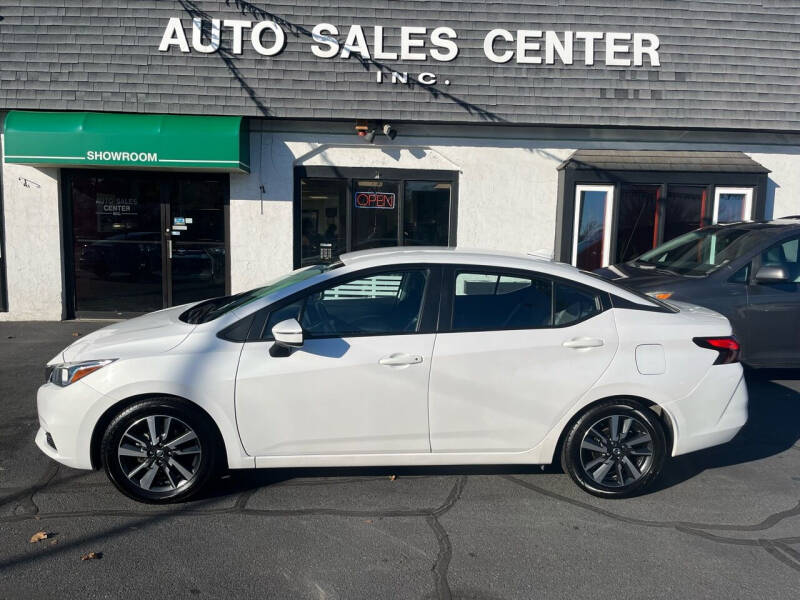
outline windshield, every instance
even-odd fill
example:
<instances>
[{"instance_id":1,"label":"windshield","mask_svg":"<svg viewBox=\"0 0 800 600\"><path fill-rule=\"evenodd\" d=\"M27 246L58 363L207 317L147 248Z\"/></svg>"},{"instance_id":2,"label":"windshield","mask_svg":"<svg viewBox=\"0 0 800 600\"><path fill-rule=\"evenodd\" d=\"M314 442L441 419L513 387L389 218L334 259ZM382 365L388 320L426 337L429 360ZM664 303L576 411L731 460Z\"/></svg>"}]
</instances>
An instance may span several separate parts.
<instances>
[{"instance_id":1,"label":"windshield","mask_svg":"<svg viewBox=\"0 0 800 600\"><path fill-rule=\"evenodd\" d=\"M273 281L265 286L237 294L206 300L192 307L180 315L180 320L190 324L197 324L209 322L235 309L276 292L291 285L301 282L322 273L340 267L344 263L338 262L333 264L324 264L314 265L294 271Z\"/></svg>"},{"instance_id":2,"label":"windshield","mask_svg":"<svg viewBox=\"0 0 800 600\"><path fill-rule=\"evenodd\" d=\"M674 239L642 255L633 261L635 265L668 270L680 275L699 276L707 275L734 260L749 253L762 242L762 237L757 230L714 226L690 232Z\"/></svg>"}]
</instances>

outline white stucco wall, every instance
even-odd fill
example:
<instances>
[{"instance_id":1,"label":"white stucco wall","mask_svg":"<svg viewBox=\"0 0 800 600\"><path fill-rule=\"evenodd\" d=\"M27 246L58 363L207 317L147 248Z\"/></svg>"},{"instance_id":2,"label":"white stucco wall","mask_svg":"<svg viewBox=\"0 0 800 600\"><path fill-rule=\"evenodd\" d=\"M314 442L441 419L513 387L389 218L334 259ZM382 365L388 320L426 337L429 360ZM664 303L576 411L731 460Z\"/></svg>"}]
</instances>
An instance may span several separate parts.
<instances>
[{"instance_id":1,"label":"white stucco wall","mask_svg":"<svg viewBox=\"0 0 800 600\"><path fill-rule=\"evenodd\" d=\"M260 285L292 268L292 243L293 166L301 165L455 170L459 172L457 238L459 246L524 252L542 250L552 252L554 247L558 180L557 165L578 148L694 150L721 150L744 151L771 170L767 204L767 218L800 213L800 147L723 144L706 144L588 141L565 138L559 141L513 140L443 137L404 137L384 144L378 135L375 146L362 143L352 135L345 136L266 132L251 133L251 175L231 177L231 265L232 291L237 292ZM262 195L259 190L260 183L265 187Z\"/></svg>"},{"instance_id":2,"label":"white stucco wall","mask_svg":"<svg viewBox=\"0 0 800 600\"><path fill-rule=\"evenodd\" d=\"M366 145L353 136L334 136L256 132L251 134L251 175L231 177L231 279L233 292L249 289L292 269L292 227L293 169L295 165L415 169L453 170L459 173L457 236L459 246L517 251L552 250L554 244L557 186L557 165L573 151L572 147L555 148L533 142L446 138L405 138L401 143ZM264 187L263 200L259 188L262 183Z\"/></svg>"},{"instance_id":3,"label":"white stucco wall","mask_svg":"<svg viewBox=\"0 0 800 600\"><path fill-rule=\"evenodd\" d=\"M766 216L773 217L800 213L800 146L669 143L571 139L567 129L561 139L536 140L488 139L466 136L474 132L465 128L465 136L437 137L403 136L390 143L379 135L375 145L366 145L353 135L256 131L251 134L251 175L230 175L230 210L231 288L234 293L260 285L292 268L293 247L292 210L295 165L329 165L348 167L455 170L459 172L457 234L459 246L517 251L554 250L558 182L557 165L578 148L701 150L742 150L771 170ZM63 276L59 202L58 170L3 164L3 179L9 312L0 313L0 321L32 319L57 320L63 317Z\"/></svg>"},{"instance_id":4,"label":"white stucco wall","mask_svg":"<svg viewBox=\"0 0 800 600\"><path fill-rule=\"evenodd\" d=\"M0 312L0 321L13 320L62 320L63 273L60 227L58 169L40 169L23 166L5 164L3 168L3 202L5 226L5 253L7 272L8 312Z\"/></svg>"}]
</instances>

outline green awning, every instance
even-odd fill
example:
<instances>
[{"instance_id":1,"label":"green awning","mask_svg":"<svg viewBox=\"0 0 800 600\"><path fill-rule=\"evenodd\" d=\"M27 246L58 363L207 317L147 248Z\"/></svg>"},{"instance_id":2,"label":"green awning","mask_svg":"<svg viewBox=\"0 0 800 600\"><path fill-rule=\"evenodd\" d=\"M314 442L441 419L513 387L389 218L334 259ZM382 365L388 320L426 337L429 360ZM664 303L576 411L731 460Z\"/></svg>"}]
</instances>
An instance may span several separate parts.
<instances>
[{"instance_id":1,"label":"green awning","mask_svg":"<svg viewBox=\"0 0 800 600\"><path fill-rule=\"evenodd\" d=\"M44 112L10 111L5 120L5 162L43 166L66 166L189 169L193 170L249 172L249 138L246 121L239 117L217 117L76 112Z\"/></svg>"}]
</instances>

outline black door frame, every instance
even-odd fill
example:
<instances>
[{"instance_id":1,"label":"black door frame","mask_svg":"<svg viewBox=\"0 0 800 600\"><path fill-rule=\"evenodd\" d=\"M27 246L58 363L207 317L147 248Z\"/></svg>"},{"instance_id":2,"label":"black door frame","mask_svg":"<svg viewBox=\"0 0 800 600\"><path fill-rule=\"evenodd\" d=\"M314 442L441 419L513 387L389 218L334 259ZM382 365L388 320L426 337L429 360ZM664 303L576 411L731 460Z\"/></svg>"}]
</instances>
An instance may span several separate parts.
<instances>
[{"instance_id":1,"label":"black door frame","mask_svg":"<svg viewBox=\"0 0 800 600\"><path fill-rule=\"evenodd\" d=\"M326 166L294 166L293 218L293 264L295 269L301 266L302 221L301 200L301 179L306 178L313 179L346 180L345 222L346 230L346 252L351 251L353 189L352 182L357 179L370 180L381 180L398 183L398 242L402 236L405 181L433 181L451 184L448 230L448 246L456 246L458 202L458 172L447 170L431 170L417 169L344 167Z\"/></svg>"},{"instance_id":2,"label":"black door frame","mask_svg":"<svg viewBox=\"0 0 800 600\"><path fill-rule=\"evenodd\" d=\"M161 245L162 275L162 309L172 305L172 297L171 258L169 250L171 246L170 200L168 190L168 181L176 177L201 178L212 176L221 178L223 185L224 240L225 258L225 293L230 294L231 281L230 232L230 176L226 173L184 172L157 172L109 169L62 169L60 175L63 254L63 276L66 319L89 318L128 318L143 314L143 312L122 313L93 311L77 311L75 283L73 208L70 186L71 177L75 174L129 175L134 176L143 174L159 181L160 198Z\"/></svg>"}]
</instances>

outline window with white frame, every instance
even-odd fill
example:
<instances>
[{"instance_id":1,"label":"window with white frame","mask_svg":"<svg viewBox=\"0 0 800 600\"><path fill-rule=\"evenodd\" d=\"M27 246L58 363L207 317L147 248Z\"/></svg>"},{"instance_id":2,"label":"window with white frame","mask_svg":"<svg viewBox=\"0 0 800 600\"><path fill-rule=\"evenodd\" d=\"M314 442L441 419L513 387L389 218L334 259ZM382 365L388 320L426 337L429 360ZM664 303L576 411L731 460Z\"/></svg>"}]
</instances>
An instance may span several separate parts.
<instances>
[{"instance_id":1,"label":"window with white frame","mask_svg":"<svg viewBox=\"0 0 800 600\"><path fill-rule=\"evenodd\" d=\"M753 191L753 187L716 187L712 221L714 224L719 223L725 223L752 220L752 213Z\"/></svg>"}]
</instances>

